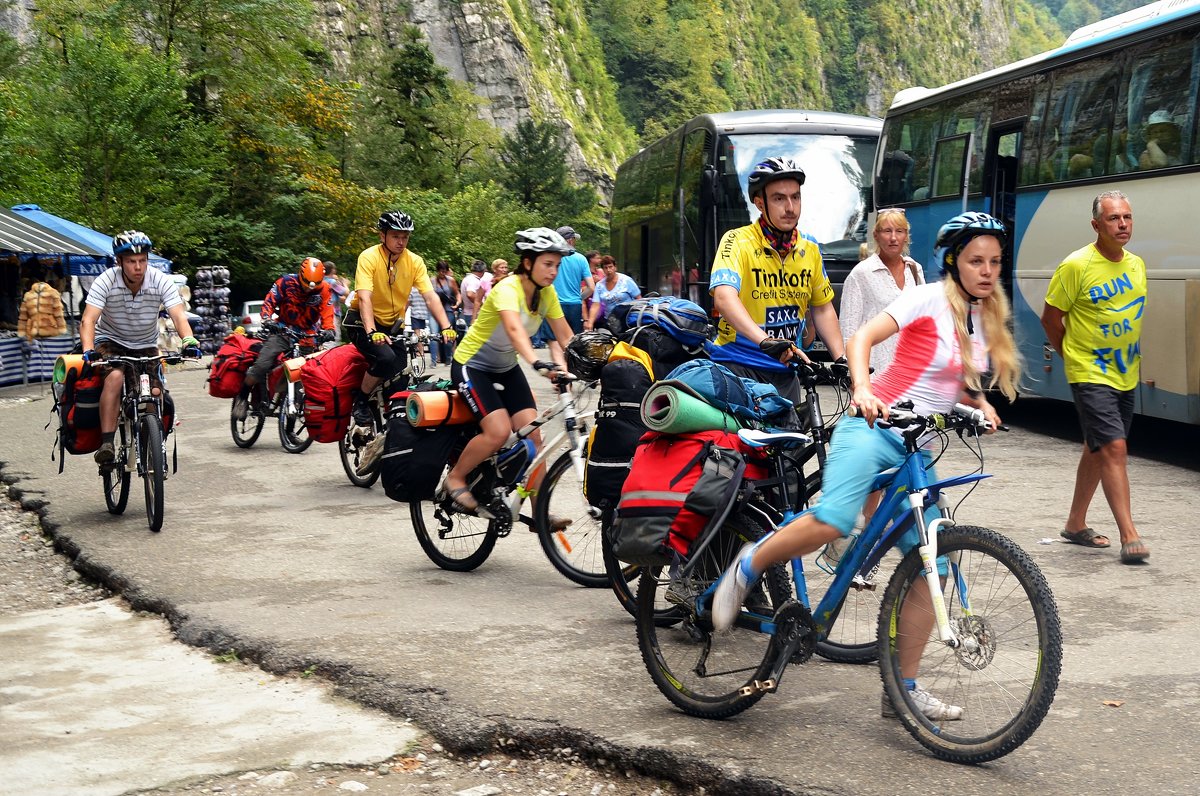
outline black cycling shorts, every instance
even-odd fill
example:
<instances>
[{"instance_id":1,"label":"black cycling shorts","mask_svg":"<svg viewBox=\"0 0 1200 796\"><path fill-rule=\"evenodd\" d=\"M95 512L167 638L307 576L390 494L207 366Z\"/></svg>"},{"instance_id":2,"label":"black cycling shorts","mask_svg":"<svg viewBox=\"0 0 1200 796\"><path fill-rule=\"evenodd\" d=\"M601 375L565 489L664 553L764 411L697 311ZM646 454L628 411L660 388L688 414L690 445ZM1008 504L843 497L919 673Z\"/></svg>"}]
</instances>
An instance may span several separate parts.
<instances>
[{"instance_id":1,"label":"black cycling shorts","mask_svg":"<svg viewBox=\"0 0 1200 796\"><path fill-rule=\"evenodd\" d=\"M502 409L507 411L511 416L526 409L536 409L536 404L527 380L519 365L498 373L462 365L456 361L452 364L451 377L459 393L468 403L477 417L481 419L490 413Z\"/></svg>"}]
</instances>

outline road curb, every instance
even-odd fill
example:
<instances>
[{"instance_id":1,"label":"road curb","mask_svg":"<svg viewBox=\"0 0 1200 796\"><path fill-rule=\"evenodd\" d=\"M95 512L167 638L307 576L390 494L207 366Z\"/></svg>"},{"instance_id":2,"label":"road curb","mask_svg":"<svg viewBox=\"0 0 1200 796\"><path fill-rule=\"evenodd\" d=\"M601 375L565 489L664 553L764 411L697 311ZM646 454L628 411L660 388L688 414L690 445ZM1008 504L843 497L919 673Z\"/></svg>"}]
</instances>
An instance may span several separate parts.
<instances>
[{"instance_id":1,"label":"road curb","mask_svg":"<svg viewBox=\"0 0 1200 796\"><path fill-rule=\"evenodd\" d=\"M332 684L337 695L412 722L454 754L475 755L497 752L511 757L543 755L567 748L589 766L629 770L691 788L703 788L705 793L745 796L794 796L811 793L830 794L826 789L796 791L764 777L738 772L689 755L654 747L638 747L614 742L578 728L534 720L488 716L449 702L443 689L399 683L391 678L360 670L336 659L313 657L280 650L264 640L232 633L222 626L193 619L168 600L148 592L114 568L97 562L52 518L51 505L38 490L21 488L22 474L13 471L7 462L0 461L0 483L5 484L8 497L39 518L41 529L52 541L55 550L68 558L76 571L121 597L134 610L161 615L168 623L177 641L220 655L235 649L240 660L251 662L274 675L317 674Z\"/></svg>"}]
</instances>

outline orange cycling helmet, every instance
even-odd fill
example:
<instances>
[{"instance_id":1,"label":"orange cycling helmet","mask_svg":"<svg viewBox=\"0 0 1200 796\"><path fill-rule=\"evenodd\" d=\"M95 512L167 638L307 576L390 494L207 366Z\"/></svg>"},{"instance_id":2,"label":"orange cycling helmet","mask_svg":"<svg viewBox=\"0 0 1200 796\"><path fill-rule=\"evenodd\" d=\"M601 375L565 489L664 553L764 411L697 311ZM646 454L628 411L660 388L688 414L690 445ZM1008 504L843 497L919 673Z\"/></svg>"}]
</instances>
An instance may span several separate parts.
<instances>
[{"instance_id":1,"label":"orange cycling helmet","mask_svg":"<svg viewBox=\"0 0 1200 796\"><path fill-rule=\"evenodd\" d=\"M310 257L303 260L298 273L299 278L303 285L310 291L315 290L320 287L324 279L325 272L323 262L315 257Z\"/></svg>"}]
</instances>

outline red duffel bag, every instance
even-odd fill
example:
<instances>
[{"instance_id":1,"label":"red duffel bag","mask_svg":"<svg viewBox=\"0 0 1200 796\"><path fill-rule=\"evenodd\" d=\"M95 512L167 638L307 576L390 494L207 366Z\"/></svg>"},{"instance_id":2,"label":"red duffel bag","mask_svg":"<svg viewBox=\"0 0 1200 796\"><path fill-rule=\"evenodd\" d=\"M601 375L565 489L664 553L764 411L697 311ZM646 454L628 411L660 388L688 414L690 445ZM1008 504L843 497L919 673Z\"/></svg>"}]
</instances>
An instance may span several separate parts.
<instances>
[{"instance_id":1,"label":"red duffel bag","mask_svg":"<svg viewBox=\"0 0 1200 796\"><path fill-rule=\"evenodd\" d=\"M222 346L213 357L207 382L209 395L219 398L232 398L237 396L242 387L246 373L255 360L263 344L261 340L241 334L233 333L225 338Z\"/></svg>"},{"instance_id":2,"label":"red duffel bag","mask_svg":"<svg viewBox=\"0 0 1200 796\"><path fill-rule=\"evenodd\" d=\"M331 443L339 441L345 434L349 426L353 400L353 391L359 388L367 367L367 361L354 345L341 345L309 358L301 368L300 377L304 390L304 409L306 426L309 434L316 442Z\"/></svg>"}]
</instances>

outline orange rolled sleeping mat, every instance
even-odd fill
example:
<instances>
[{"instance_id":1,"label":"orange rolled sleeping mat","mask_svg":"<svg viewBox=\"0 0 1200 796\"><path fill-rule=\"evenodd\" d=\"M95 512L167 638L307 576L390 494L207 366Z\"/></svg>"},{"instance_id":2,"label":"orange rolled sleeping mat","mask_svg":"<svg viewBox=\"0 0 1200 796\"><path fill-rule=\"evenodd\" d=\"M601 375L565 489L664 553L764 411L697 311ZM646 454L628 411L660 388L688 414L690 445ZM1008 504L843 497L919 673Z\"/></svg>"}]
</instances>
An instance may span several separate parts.
<instances>
[{"instance_id":1,"label":"orange rolled sleeping mat","mask_svg":"<svg viewBox=\"0 0 1200 796\"><path fill-rule=\"evenodd\" d=\"M415 427L429 427L443 425L457 425L475 422L476 418L467 402L456 392L442 391L412 392L407 399L406 412L409 422Z\"/></svg>"}]
</instances>

